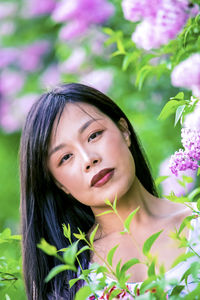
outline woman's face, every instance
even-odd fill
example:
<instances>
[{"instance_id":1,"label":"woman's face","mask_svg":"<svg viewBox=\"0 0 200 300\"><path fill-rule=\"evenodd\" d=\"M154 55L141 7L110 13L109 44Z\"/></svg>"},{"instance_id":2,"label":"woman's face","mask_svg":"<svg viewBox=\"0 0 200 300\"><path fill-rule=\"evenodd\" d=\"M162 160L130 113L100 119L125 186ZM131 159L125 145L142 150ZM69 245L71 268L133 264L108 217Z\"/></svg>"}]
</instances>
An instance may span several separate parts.
<instances>
[{"instance_id":1,"label":"woman's face","mask_svg":"<svg viewBox=\"0 0 200 300\"><path fill-rule=\"evenodd\" d=\"M92 207L105 207L105 199L109 199L112 203L116 195L119 198L126 194L133 184L135 173L135 167L133 158L131 152L129 151L130 141L127 125L124 119L120 119L119 123L119 127L106 115L101 112L94 106L82 102L74 104L72 103L67 104L58 123L56 119L53 129L49 148L48 165L49 169L53 176L57 185L65 191L84 204Z\"/></svg>"}]
</instances>

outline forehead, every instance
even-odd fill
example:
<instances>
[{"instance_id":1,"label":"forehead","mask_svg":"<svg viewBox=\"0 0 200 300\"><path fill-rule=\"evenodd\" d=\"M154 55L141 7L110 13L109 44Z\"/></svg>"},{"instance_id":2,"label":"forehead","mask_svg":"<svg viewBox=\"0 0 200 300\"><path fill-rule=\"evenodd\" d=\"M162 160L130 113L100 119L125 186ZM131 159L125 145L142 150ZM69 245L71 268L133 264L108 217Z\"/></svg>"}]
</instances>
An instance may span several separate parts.
<instances>
[{"instance_id":1,"label":"forehead","mask_svg":"<svg viewBox=\"0 0 200 300\"><path fill-rule=\"evenodd\" d=\"M103 113L97 108L94 106L90 104L78 102L76 103L67 103L61 115L57 117L54 123L52 133L52 138L54 138L59 132L63 130L63 127L67 129L70 128L74 130L79 129L83 124L89 120L93 119L102 120L109 120L111 121L109 117Z\"/></svg>"}]
</instances>

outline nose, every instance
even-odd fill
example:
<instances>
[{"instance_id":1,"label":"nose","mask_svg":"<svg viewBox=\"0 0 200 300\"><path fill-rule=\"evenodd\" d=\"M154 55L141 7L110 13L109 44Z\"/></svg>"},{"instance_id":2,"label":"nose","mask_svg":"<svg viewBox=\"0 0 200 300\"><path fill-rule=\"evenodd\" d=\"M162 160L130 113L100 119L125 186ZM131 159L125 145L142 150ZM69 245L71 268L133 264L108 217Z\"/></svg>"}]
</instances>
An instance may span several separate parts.
<instances>
[{"instance_id":1,"label":"nose","mask_svg":"<svg viewBox=\"0 0 200 300\"><path fill-rule=\"evenodd\" d=\"M98 156L100 155L94 154L92 154L84 153L84 161L83 165L84 169L85 172L89 172L92 167L99 164L101 160L102 159Z\"/></svg>"}]
</instances>

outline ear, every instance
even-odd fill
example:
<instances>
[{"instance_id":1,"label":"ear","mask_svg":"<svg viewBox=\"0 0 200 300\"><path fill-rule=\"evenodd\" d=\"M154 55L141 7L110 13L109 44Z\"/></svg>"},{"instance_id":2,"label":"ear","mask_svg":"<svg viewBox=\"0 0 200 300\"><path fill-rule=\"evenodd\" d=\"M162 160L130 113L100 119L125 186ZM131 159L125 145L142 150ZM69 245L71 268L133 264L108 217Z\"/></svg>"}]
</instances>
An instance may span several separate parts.
<instances>
[{"instance_id":1,"label":"ear","mask_svg":"<svg viewBox=\"0 0 200 300\"><path fill-rule=\"evenodd\" d=\"M127 122L126 121L124 118L120 118L120 121L119 119L118 124L119 128L123 135L128 147L130 147L131 144L130 133Z\"/></svg>"}]
</instances>

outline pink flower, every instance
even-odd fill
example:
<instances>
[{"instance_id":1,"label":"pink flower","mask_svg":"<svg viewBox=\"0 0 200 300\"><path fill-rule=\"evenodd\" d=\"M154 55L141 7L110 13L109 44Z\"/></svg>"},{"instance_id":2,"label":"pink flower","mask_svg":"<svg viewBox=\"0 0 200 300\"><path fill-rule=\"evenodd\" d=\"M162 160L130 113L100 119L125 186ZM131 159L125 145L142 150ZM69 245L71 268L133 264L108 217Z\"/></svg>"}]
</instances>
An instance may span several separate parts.
<instances>
[{"instance_id":1,"label":"pink flower","mask_svg":"<svg viewBox=\"0 0 200 300\"><path fill-rule=\"evenodd\" d=\"M113 5L105 0L74 0L73 2L62 0L57 5L55 9L52 14L53 20L57 22L69 22L61 30L60 35L59 35L61 39L71 39L83 35L88 28L93 24L99 24L104 22L114 13L114 9Z\"/></svg>"},{"instance_id":2,"label":"pink flower","mask_svg":"<svg viewBox=\"0 0 200 300\"><path fill-rule=\"evenodd\" d=\"M86 58L86 53L84 49L80 47L79 48L75 48L75 49L69 57L68 59L63 62L60 66L60 70L64 73L77 73L80 69L82 64L85 62Z\"/></svg>"},{"instance_id":3,"label":"pink flower","mask_svg":"<svg viewBox=\"0 0 200 300\"><path fill-rule=\"evenodd\" d=\"M35 71L40 68L41 64L41 57L47 52L49 48L49 44L47 41L43 41L41 40L25 47L22 50L21 54L20 54L18 63L22 69L23 69L26 71Z\"/></svg>"},{"instance_id":4,"label":"pink flower","mask_svg":"<svg viewBox=\"0 0 200 300\"><path fill-rule=\"evenodd\" d=\"M153 48L157 48L164 44L168 43L169 40L175 38L176 36L181 30L186 23L188 18L198 13L198 6L196 5L193 9L189 9L189 2L186 0L181 1L179 0L154 0L150 3L146 0L139 1L139 0L125 0L122 2L122 6L125 18L134 22L141 20L143 21L137 26L135 31L132 36L132 40L136 43L137 46L146 49L144 50L149 50Z\"/></svg>"},{"instance_id":5,"label":"pink flower","mask_svg":"<svg viewBox=\"0 0 200 300\"><path fill-rule=\"evenodd\" d=\"M95 70L85 75L80 78L80 82L84 84L88 84L88 85L98 89L104 93L107 93L112 83L113 79L113 74L111 70L107 69L98 69L100 70Z\"/></svg>"},{"instance_id":6,"label":"pink flower","mask_svg":"<svg viewBox=\"0 0 200 300\"><path fill-rule=\"evenodd\" d=\"M192 158L196 160L200 160L200 130L191 129L187 128L182 128L181 133L181 135L182 139L181 139L183 147L185 148L185 153L186 153Z\"/></svg>"},{"instance_id":7,"label":"pink flower","mask_svg":"<svg viewBox=\"0 0 200 300\"><path fill-rule=\"evenodd\" d=\"M23 12L24 15L28 13L29 16L36 16L51 13L55 7L56 5L56 1L54 0L28 0L27 4Z\"/></svg>"},{"instance_id":8,"label":"pink flower","mask_svg":"<svg viewBox=\"0 0 200 300\"><path fill-rule=\"evenodd\" d=\"M173 85L179 87L183 87L192 90L195 96L200 96L200 54L196 53L195 53L188 58L177 65L173 70L171 74L171 80Z\"/></svg>"},{"instance_id":9,"label":"pink flower","mask_svg":"<svg viewBox=\"0 0 200 300\"><path fill-rule=\"evenodd\" d=\"M161 0L155 0L151 1L145 0L123 0L122 3L122 8L124 15L125 19L132 21L132 22L136 22L145 18L150 17L156 17L157 11L161 3Z\"/></svg>"},{"instance_id":10,"label":"pink flower","mask_svg":"<svg viewBox=\"0 0 200 300\"><path fill-rule=\"evenodd\" d=\"M186 116L184 122L184 127L192 129L200 130L200 104L197 104L194 111L191 113L187 115Z\"/></svg>"},{"instance_id":11,"label":"pink flower","mask_svg":"<svg viewBox=\"0 0 200 300\"><path fill-rule=\"evenodd\" d=\"M18 57L19 53L19 51L15 48L4 48L0 49L0 68L4 68L10 64L16 61Z\"/></svg>"},{"instance_id":12,"label":"pink flower","mask_svg":"<svg viewBox=\"0 0 200 300\"><path fill-rule=\"evenodd\" d=\"M0 80L0 95L4 97L8 97L6 96L11 95L18 93L22 88L24 84L25 80L25 75L22 73L8 69L4 69L1 73Z\"/></svg>"},{"instance_id":13,"label":"pink flower","mask_svg":"<svg viewBox=\"0 0 200 300\"><path fill-rule=\"evenodd\" d=\"M169 164L169 169L170 167L171 172L177 176L179 171L184 171L188 169L197 170L198 168L198 162L194 159L188 155L189 154L182 150L184 149L180 149L180 150L175 152L175 154L171 156Z\"/></svg>"},{"instance_id":14,"label":"pink flower","mask_svg":"<svg viewBox=\"0 0 200 300\"><path fill-rule=\"evenodd\" d=\"M62 40L69 40L77 37L82 35L87 31L88 27L88 25L82 20L77 20L79 19L72 21L62 27L59 33L59 38Z\"/></svg>"},{"instance_id":15,"label":"pink flower","mask_svg":"<svg viewBox=\"0 0 200 300\"><path fill-rule=\"evenodd\" d=\"M10 133L21 129L25 120L25 118L32 105L38 96L34 94L28 94L25 96L20 98L16 98L13 100L5 100L1 101L0 106L0 125L3 129L6 132Z\"/></svg>"},{"instance_id":16,"label":"pink flower","mask_svg":"<svg viewBox=\"0 0 200 300\"><path fill-rule=\"evenodd\" d=\"M196 170L186 169L188 170L183 171L179 171L177 176L171 173L169 166L170 158L167 158L161 163L159 173L160 176L169 176L168 178L164 180L161 184L162 190L162 194L164 195L168 195L173 191L176 196L179 197L185 195L185 190L183 186L178 183L178 180L182 180L182 177L183 175L194 178L193 182L189 183L186 183L186 189L188 192L192 190L193 189L195 184Z\"/></svg>"},{"instance_id":17,"label":"pink flower","mask_svg":"<svg viewBox=\"0 0 200 300\"><path fill-rule=\"evenodd\" d=\"M41 76L39 81L42 87L48 88L56 85L60 83L61 78L59 70L57 65L53 64L55 65L50 65Z\"/></svg>"},{"instance_id":18,"label":"pink flower","mask_svg":"<svg viewBox=\"0 0 200 300\"><path fill-rule=\"evenodd\" d=\"M12 17L15 13L16 15L17 8L17 4L12 2L1 2L0 5L0 19L6 18L11 16Z\"/></svg>"},{"instance_id":19,"label":"pink flower","mask_svg":"<svg viewBox=\"0 0 200 300\"><path fill-rule=\"evenodd\" d=\"M14 23L15 22L9 21L3 21L5 22L1 22L0 27L0 36L5 36L13 34L16 28L16 27Z\"/></svg>"}]
</instances>

